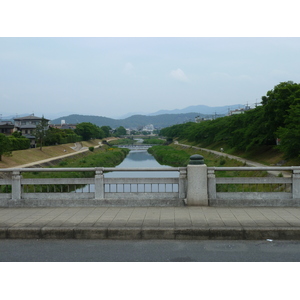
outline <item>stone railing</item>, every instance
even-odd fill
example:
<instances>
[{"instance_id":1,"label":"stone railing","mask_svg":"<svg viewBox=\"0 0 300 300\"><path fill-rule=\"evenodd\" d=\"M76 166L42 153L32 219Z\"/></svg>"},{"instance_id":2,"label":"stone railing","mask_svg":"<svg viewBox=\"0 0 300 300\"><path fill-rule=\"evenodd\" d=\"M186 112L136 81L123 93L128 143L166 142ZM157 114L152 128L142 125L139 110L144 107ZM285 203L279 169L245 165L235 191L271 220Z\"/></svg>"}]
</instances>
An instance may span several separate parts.
<instances>
[{"instance_id":1,"label":"stone railing","mask_svg":"<svg viewBox=\"0 0 300 300\"><path fill-rule=\"evenodd\" d=\"M207 170L208 190L209 204L212 206L274 206L300 206L300 167L208 167ZM251 172L256 171L268 172L271 176L261 177L217 177L215 173L219 171L247 171ZM289 172L288 176L281 176L285 172Z\"/></svg>"},{"instance_id":2,"label":"stone railing","mask_svg":"<svg viewBox=\"0 0 300 300\"><path fill-rule=\"evenodd\" d=\"M105 205L132 205L136 206L155 205L172 205L176 206L183 205L183 200L186 194L186 168L21 168L19 169L0 169L0 173L4 175L0 181L0 206L4 207L23 206L82 206ZM106 172L117 172L178 172L178 177L144 178L137 177L117 178L105 177ZM21 174L28 172L41 173L70 172L69 178L44 178L27 178ZM71 172L93 172L95 176L88 178L72 178Z\"/></svg>"},{"instance_id":3,"label":"stone railing","mask_svg":"<svg viewBox=\"0 0 300 300\"><path fill-rule=\"evenodd\" d=\"M191 206L296 206L300 206L300 167L207 167L196 154L187 167L177 168L57 168L40 168L0 169L0 207L35 206L88 206L111 205L145 206L168 205L177 206L185 204ZM89 178L82 177L78 178L41 178L26 178L22 176L27 172L39 173L47 172L93 172L94 176ZM141 172L159 172L174 171L178 172L178 177L168 177L152 178L144 177L110 178L105 172ZM263 177L221 177L217 175L218 171L228 172L239 171L289 172L291 176L285 177L281 176Z\"/></svg>"}]
</instances>

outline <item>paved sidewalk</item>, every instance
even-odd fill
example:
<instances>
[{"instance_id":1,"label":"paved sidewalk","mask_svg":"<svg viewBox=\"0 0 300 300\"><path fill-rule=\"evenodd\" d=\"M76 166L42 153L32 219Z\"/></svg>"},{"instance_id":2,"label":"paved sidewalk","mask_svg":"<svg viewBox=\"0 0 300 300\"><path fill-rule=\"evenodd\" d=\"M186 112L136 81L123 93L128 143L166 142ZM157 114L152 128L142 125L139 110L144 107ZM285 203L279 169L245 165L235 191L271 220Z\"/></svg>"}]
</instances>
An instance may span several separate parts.
<instances>
[{"instance_id":1,"label":"paved sidewalk","mask_svg":"<svg viewBox=\"0 0 300 300\"><path fill-rule=\"evenodd\" d=\"M10 238L15 239L23 238L32 239L112 239L250 239L254 240L267 239L290 240L300 240L300 208L279 207L226 208L218 207L91 207L89 208L0 208L0 239Z\"/></svg>"}]
</instances>

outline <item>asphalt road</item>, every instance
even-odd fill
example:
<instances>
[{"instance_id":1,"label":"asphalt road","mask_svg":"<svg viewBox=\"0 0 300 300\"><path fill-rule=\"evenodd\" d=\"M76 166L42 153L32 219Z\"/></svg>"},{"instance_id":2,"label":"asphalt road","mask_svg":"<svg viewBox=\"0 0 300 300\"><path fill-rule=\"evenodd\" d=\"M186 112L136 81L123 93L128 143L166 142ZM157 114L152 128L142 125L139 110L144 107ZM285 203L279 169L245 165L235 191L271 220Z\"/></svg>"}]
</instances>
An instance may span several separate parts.
<instances>
[{"instance_id":1,"label":"asphalt road","mask_svg":"<svg viewBox=\"0 0 300 300\"><path fill-rule=\"evenodd\" d=\"M300 241L274 241L270 240L252 241L188 241L160 240L138 241L102 240L0 240L0 261L3 262L300 262Z\"/></svg>"}]
</instances>

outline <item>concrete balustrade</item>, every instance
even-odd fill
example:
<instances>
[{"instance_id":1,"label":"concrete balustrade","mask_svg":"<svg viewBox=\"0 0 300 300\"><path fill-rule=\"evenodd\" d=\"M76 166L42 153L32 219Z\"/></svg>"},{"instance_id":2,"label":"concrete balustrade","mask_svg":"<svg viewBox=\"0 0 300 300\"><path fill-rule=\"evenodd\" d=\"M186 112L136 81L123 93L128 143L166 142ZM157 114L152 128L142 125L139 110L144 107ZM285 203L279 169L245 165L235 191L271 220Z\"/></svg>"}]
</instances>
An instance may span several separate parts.
<instances>
[{"instance_id":1,"label":"concrete balustrade","mask_svg":"<svg viewBox=\"0 0 300 300\"><path fill-rule=\"evenodd\" d=\"M176 168L74 168L40 168L0 169L0 207L7 207L67 206L156 206L179 206L185 204L189 206L300 206L300 167L208 167L201 161L199 165L195 161L186 167ZM177 178L107 178L104 173L116 171L136 172L140 171L155 172L175 171L179 173ZM77 172L79 171L92 171L95 175L91 178L25 178L21 175L27 172ZM290 171L291 177L216 177L216 171L257 171L278 172ZM218 186L227 185L250 185L275 185L279 187L273 191L249 191L245 192L237 191L218 191ZM92 190L81 192L75 192L78 187L83 185L93 186ZM47 187L48 190L37 191L34 187ZM51 190L50 186L54 186L54 190ZM110 187L115 186L115 191Z\"/></svg>"}]
</instances>

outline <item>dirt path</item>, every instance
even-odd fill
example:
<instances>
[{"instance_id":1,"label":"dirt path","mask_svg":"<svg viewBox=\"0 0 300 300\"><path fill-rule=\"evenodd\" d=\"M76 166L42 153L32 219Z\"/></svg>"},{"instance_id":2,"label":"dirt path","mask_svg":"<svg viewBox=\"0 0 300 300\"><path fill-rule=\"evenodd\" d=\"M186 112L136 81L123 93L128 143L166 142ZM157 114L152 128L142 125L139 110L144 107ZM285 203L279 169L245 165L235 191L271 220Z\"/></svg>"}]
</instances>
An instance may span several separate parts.
<instances>
[{"instance_id":1,"label":"dirt path","mask_svg":"<svg viewBox=\"0 0 300 300\"><path fill-rule=\"evenodd\" d=\"M191 147L195 149L199 149L199 150L208 152L213 153L219 156L225 156L231 159L235 159L236 160L244 163L248 166L253 167L267 167L267 165L263 164L253 161L236 156L232 155L226 153L208 149L199 147L182 144L180 144L177 142L175 142L175 144L186 147ZM277 177L281 172L284 177L291 177L291 174L288 172L281 171L283 172L277 171L269 171L268 173Z\"/></svg>"},{"instance_id":2,"label":"dirt path","mask_svg":"<svg viewBox=\"0 0 300 300\"><path fill-rule=\"evenodd\" d=\"M51 157L43 159L37 160L31 160L31 162L28 154L27 161L29 160L29 162L24 164L17 164L16 166L15 162L11 167L9 163L8 165L7 163L5 167L0 167L5 169L10 168L23 168L42 165L50 162L53 161L61 159L70 157L78 154L79 153L89 151L88 147L87 146L83 146L81 142L76 142L73 147L69 145L65 144L66 145L61 145L59 146L64 146L63 148L62 155L51 156ZM96 148L103 146L101 145L103 145L101 141L96 145L91 145ZM28 151L26 150L20 150L23 151ZM57 146L52 146L55 147ZM69 149L71 148L72 150Z\"/></svg>"}]
</instances>

